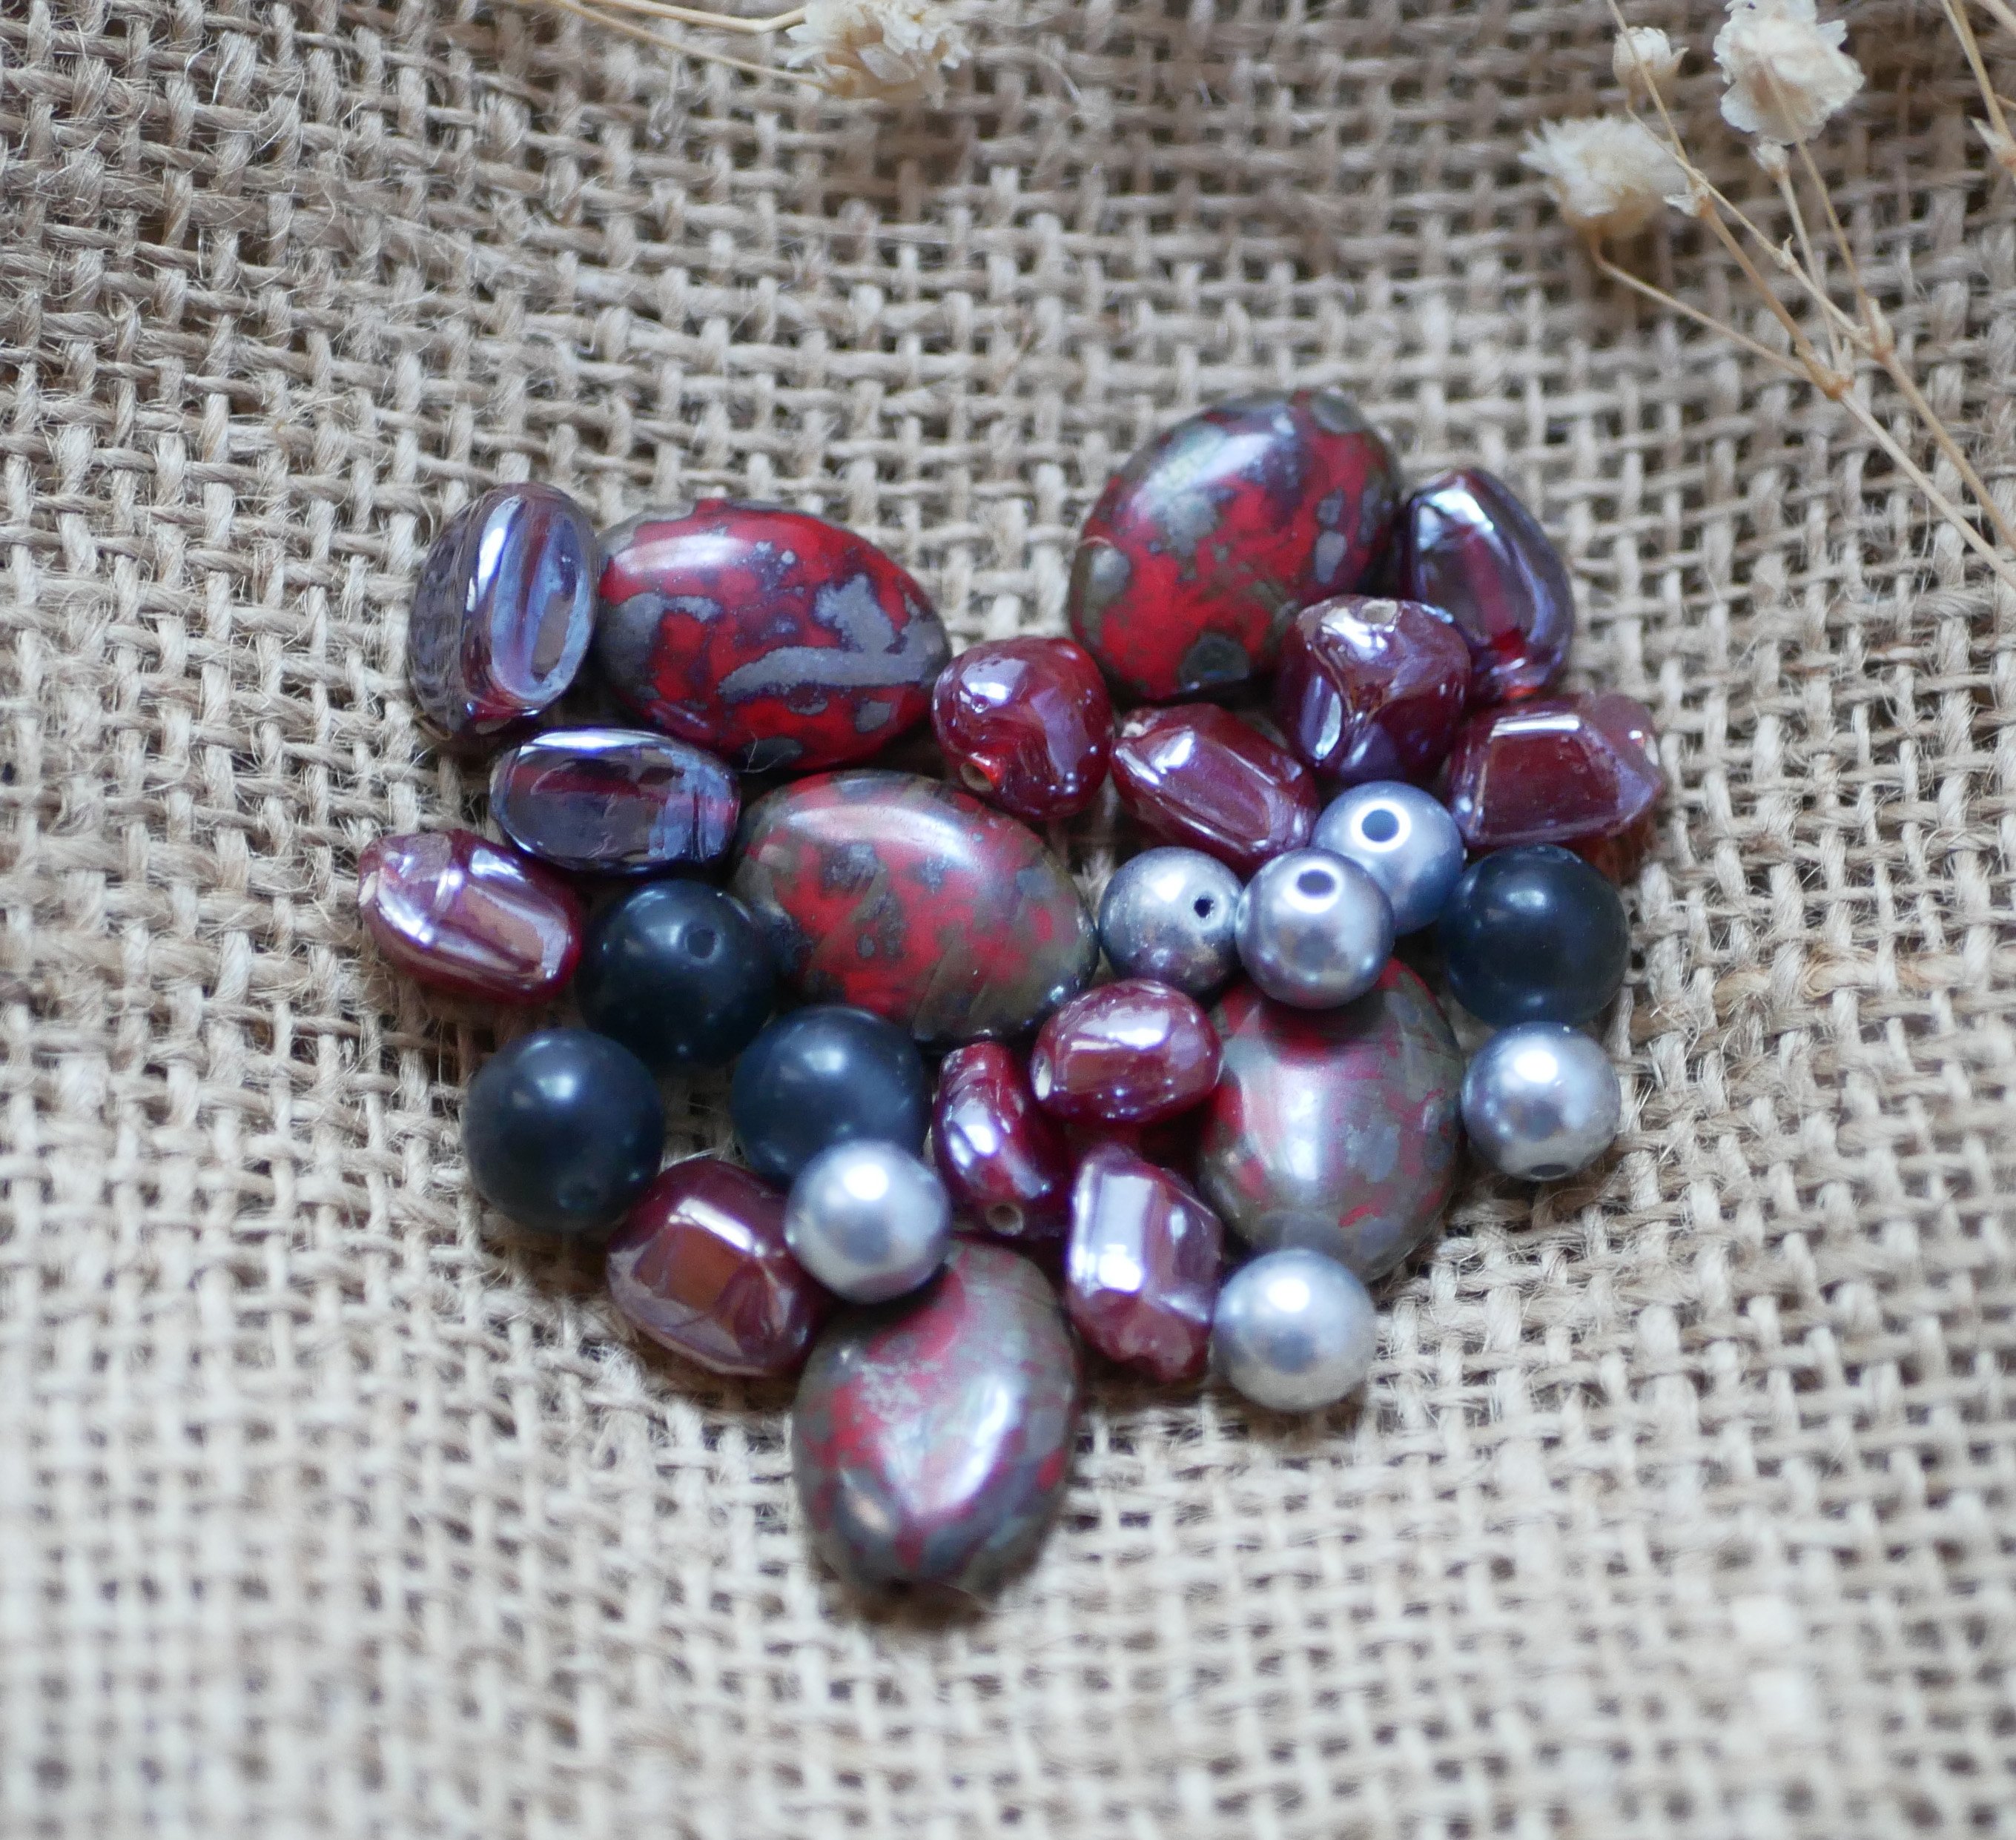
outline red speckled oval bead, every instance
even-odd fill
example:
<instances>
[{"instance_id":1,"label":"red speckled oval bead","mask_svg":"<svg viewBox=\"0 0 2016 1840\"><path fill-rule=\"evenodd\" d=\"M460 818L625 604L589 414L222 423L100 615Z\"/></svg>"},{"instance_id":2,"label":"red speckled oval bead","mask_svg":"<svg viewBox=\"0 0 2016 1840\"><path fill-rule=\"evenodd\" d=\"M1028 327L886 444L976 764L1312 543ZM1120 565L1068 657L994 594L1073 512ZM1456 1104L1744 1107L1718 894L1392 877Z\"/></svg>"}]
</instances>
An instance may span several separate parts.
<instances>
[{"instance_id":1,"label":"red speckled oval bead","mask_svg":"<svg viewBox=\"0 0 2016 1840\"><path fill-rule=\"evenodd\" d=\"M493 765L489 788L491 815L508 837L527 852L561 867L585 873L642 873L677 864L708 862L726 852L740 812L740 798L734 776L722 762L700 750L654 733L617 729L575 729L546 731L503 753Z\"/></svg>"},{"instance_id":2,"label":"red speckled oval bead","mask_svg":"<svg viewBox=\"0 0 2016 1840\"><path fill-rule=\"evenodd\" d=\"M1127 979L1098 987L1064 1004L1044 1024L1031 1054L1030 1085L1040 1105L1060 1118L1146 1124L1197 1105L1211 1089L1219 1075L1219 1045L1206 1015L1192 999L1171 987L1145 979Z\"/></svg>"},{"instance_id":3,"label":"red speckled oval bead","mask_svg":"<svg viewBox=\"0 0 2016 1840\"><path fill-rule=\"evenodd\" d=\"M571 977L579 953L585 916L580 901L557 875L465 830L382 837L367 846L359 858L358 900L361 916L383 955L415 981L448 992L513 1005L541 1005L555 996Z\"/></svg>"},{"instance_id":4,"label":"red speckled oval bead","mask_svg":"<svg viewBox=\"0 0 2016 1840\"><path fill-rule=\"evenodd\" d=\"M1449 614L1471 644L1473 655L1473 697L1485 704L1535 694L1554 679L1566 658L1575 625L1572 592L1563 561L1539 524L1503 481L1481 469L1439 474L1409 496L1401 520L1396 582L1401 596L1440 608Z\"/></svg>"},{"instance_id":5,"label":"red speckled oval bead","mask_svg":"<svg viewBox=\"0 0 2016 1840\"><path fill-rule=\"evenodd\" d=\"M1040 823L1075 815L1091 803L1106 775L1111 715L1111 702L1096 664L1082 647L1065 639L1024 639L979 643L960 654L941 672L933 693L932 718L936 739L963 783L976 794L1027 821Z\"/></svg>"},{"instance_id":6,"label":"red speckled oval bead","mask_svg":"<svg viewBox=\"0 0 2016 1840\"><path fill-rule=\"evenodd\" d=\"M982 1042L956 1049L946 1056L941 1068L931 1124L932 1150L957 1215L1003 1239L1028 1241L1057 1238L1066 1225L1073 1161L1059 1128L1039 1110L1017 1055L999 1042Z\"/></svg>"},{"instance_id":7,"label":"red speckled oval bead","mask_svg":"<svg viewBox=\"0 0 2016 1840\"><path fill-rule=\"evenodd\" d=\"M792 1256L783 1235L783 1198L746 1170L716 1157L688 1158L662 1172L635 1204L607 1248L607 1280L613 1302L650 1339L718 1374L755 1376L788 1374L801 1365L832 1301Z\"/></svg>"},{"instance_id":8,"label":"red speckled oval bead","mask_svg":"<svg viewBox=\"0 0 2016 1840\"><path fill-rule=\"evenodd\" d=\"M1535 700L1478 712L1464 726L1449 762L1447 804L1467 843L1473 851L1486 852L1526 843L1572 844L1626 833L1653 809L1664 785L1649 713L1633 698L1605 692L1591 696Z\"/></svg>"},{"instance_id":9,"label":"red speckled oval bead","mask_svg":"<svg viewBox=\"0 0 2016 1840\"><path fill-rule=\"evenodd\" d=\"M1114 681L1136 697L1162 700L1234 684L1271 669L1284 624L1299 607L1359 589L1386 551L1400 498L1397 474L1387 445L1341 394L1322 389L1242 398L1215 406L1169 430L1132 459L1103 492L1085 524L1074 564L1067 607L1073 630Z\"/></svg>"},{"instance_id":10,"label":"red speckled oval bead","mask_svg":"<svg viewBox=\"0 0 2016 1840\"><path fill-rule=\"evenodd\" d=\"M646 513L606 535L596 656L606 681L628 708L665 733L721 754L744 769L808 769L866 758L922 718L949 650L942 626L916 581L865 538L805 513L725 500L706 500L689 510Z\"/></svg>"},{"instance_id":11,"label":"red speckled oval bead","mask_svg":"<svg viewBox=\"0 0 2016 1840\"><path fill-rule=\"evenodd\" d=\"M1422 780L1439 765L1454 739L1470 694L1471 661L1468 645L1451 622L1436 610L1409 601L1347 596L1298 614L1284 639L1275 688L1275 712L1285 734L1305 761L1343 787L1373 780Z\"/></svg>"},{"instance_id":12,"label":"red speckled oval bead","mask_svg":"<svg viewBox=\"0 0 2016 1840\"><path fill-rule=\"evenodd\" d=\"M923 1291L884 1307L844 1312L818 1343L801 1380L793 1414L793 1472L805 1518L823 1556L848 1582L867 1587L906 1582L970 1594L988 1592L1035 1551L1064 1491L1080 1406L1078 1359L1049 1282L1025 1257L995 1245L956 1239L945 1268Z\"/></svg>"},{"instance_id":13,"label":"red speckled oval bead","mask_svg":"<svg viewBox=\"0 0 2016 1840\"><path fill-rule=\"evenodd\" d=\"M1115 730L1111 767L1121 803L1143 826L1165 841L1193 847L1222 860L1246 877L1273 856L1307 843L1320 808L1318 790L1309 771L1293 755L1231 713L1210 704L1135 711L1121 718Z\"/></svg>"},{"instance_id":14,"label":"red speckled oval bead","mask_svg":"<svg viewBox=\"0 0 2016 1840\"><path fill-rule=\"evenodd\" d=\"M1220 1280L1223 1235L1219 1219L1183 1180L1115 1144L1093 1150L1082 1165L1073 1187L1064 1285L1067 1315L1089 1345L1116 1363L1139 1369L1164 1385L1196 1379L1207 1366L1212 1315Z\"/></svg>"}]
</instances>

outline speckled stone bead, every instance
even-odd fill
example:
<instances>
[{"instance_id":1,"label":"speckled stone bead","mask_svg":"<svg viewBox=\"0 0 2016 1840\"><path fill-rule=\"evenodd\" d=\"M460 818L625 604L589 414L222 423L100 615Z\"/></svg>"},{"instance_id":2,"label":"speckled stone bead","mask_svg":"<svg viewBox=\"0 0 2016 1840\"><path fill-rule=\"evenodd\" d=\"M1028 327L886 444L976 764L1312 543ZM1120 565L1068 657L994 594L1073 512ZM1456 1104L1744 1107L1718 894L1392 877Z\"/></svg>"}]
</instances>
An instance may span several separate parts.
<instances>
[{"instance_id":1,"label":"speckled stone bead","mask_svg":"<svg viewBox=\"0 0 2016 1840\"><path fill-rule=\"evenodd\" d=\"M956 1049L946 1056L941 1068L932 1119L931 1142L937 1165L961 1221L1006 1240L1036 1242L1060 1237L1067 1221L1073 1158L1060 1130L1038 1107L1019 1057L999 1042L980 1042Z\"/></svg>"},{"instance_id":2,"label":"speckled stone bead","mask_svg":"<svg viewBox=\"0 0 2016 1840\"><path fill-rule=\"evenodd\" d=\"M1131 711L1116 726L1111 772L1122 804L1142 826L1168 843L1196 848L1248 877L1269 857L1306 844L1321 806L1317 788L1307 769L1289 752L1227 711L1208 704Z\"/></svg>"},{"instance_id":3,"label":"speckled stone bead","mask_svg":"<svg viewBox=\"0 0 2016 1840\"><path fill-rule=\"evenodd\" d=\"M1078 814L1090 805L1106 777L1112 711L1096 663L1081 646L1067 639L1029 638L977 643L959 655L939 675L932 697L933 728L940 747L962 783L978 796L1031 824L1044 824Z\"/></svg>"},{"instance_id":4,"label":"speckled stone bead","mask_svg":"<svg viewBox=\"0 0 2016 1840\"><path fill-rule=\"evenodd\" d=\"M550 729L507 750L494 762L489 784L490 814L507 837L527 853L563 868L587 873L641 873L681 864L710 862L725 853L740 809L735 776L721 762L702 751L652 732L603 728Z\"/></svg>"},{"instance_id":5,"label":"speckled stone bead","mask_svg":"<svg viewBox=\"0 0 2016 1840\"><path fill-rule=\"evenodd\" d=\"M1210 1093L1219 1072L1219 1044L1205 1014L1191 998L1167 985L1143 979L1125 979L1096 988L1061 1006L1043 1025L1031 1054L1030 1083L1039 1104L1060 1118L1146 1124L1188 1109Z\"/></svg>"},{"instance_id":6,"label":"speckled stone bead","mask_svg":"<svg viewBox=\"0 0 2016 1840\"><path fill-rule=\"evenodd\" d=\"M1649 815L1665 788L1651 717L1641 704L1622 693L1604 693L1586 696L1536 699L1478 712L1465 725L1449 765L1448 808L1471 849L1479 852L1530 844L1574 844L1625 834Z\"/></svg>"}]
</instances>

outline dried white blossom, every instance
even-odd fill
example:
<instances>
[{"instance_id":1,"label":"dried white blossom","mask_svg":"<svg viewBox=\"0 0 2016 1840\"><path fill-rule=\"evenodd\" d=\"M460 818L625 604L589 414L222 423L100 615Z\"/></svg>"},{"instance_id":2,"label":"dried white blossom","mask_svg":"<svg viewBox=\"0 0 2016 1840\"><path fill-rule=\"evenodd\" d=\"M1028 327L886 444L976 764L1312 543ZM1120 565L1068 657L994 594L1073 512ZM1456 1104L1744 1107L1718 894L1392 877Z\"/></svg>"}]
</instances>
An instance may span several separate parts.
<instances>
[{"instance_id":1,"label":"dried white blossom","mask_svg":"<svg viewBox=\"0 0 2016 1840\"><path fill-rule=\"evenodd\" d=\"M1862 88L1865 77L1856 61L1840 48L1847 31L1844 21L1819 22L1815 0L1730 0L1728 19L1714 41L1714 56L1730 83L1720 105L1724 118L1737 129L1780 144L1798 144L1810 139Z\"/></svg>"},{"instance_id":2,"label":"dried white blossom","mask_svg":"<svg viewBox=\"0 0 2016 1840\"><path fill-rule=\"evenodd\" d=\"M958 67L968 56L968 45L956 10L941 0L807 0L803 21L789 29L784 59L794 67L810 67L833 94L845 97L938 100L944 92L944 72Z\"/></svg>"},{"instance_id":3,"label":"dried white blossom","mask_svg":"<svg viewBox=\"0 0 2016 1840\"><path fill-rule=\"evenodd\" d=\"M1636 27L1620 31L1613 45L1612 72L1631 100L1648 102L1676 76L1685 54L1684 49L1674 47L1665 31L1653 27Z\"/></svg>"},{"instance_id":4,"label":"dried white blossom","mask_svg":"<svg viewBox=\"0 0 2016 1840\"><path fill-rule=\"evenodd\" d=\"M1521 162L1543 178L1567 222L1580 231L1600 237L1625 237L1640 229L1668 203L1685 208L1686 176L1670 152L1638 120L1611 116L1546 124L1528 138Z\"/></svg>"}]
</instances>

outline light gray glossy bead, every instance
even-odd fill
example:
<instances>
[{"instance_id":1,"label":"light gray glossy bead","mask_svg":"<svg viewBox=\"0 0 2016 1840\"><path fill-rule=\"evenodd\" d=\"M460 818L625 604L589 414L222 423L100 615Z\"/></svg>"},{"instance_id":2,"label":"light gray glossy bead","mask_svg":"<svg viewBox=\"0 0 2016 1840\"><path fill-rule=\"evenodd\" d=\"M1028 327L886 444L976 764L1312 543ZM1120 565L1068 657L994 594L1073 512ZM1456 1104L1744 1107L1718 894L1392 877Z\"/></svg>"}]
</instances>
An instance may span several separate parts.
<instances>
[{"instance_id":1,"label":"light gray glossy bead","mask_svg":"<svg viewBox=\"0 0 2016 1840\"><path fill-rule=\"evenodd\" d=\"M936 1173L914 1155L892 1143L862 1139L833 1146L808 1161L792 1186L785 1211L783 1233L790 1251L818 1281L844 1298L862 1303L879 1302L916 1290L942 1265L951 1243L951 1211L946 1190Z\"/></svg>"},{"instance_id":2,"label":"light gray glossy bead","mask_svg":"<svg viewBox=\"0 0 2016 1840\"><path fill-rule=\"evenodd\" d=\"M1454 820L1438 800L1418 787L1401 782L1372 782L1349 789L1327 806L1316 825L1311 844L1356 862L1378 881L1392 905L1395 933L1404 935L1431 924L1438 918L1464 866L1465 848Z\"/></svg>"},{"instance_id":3,"label":"light gray glossy bead","mask_svg":"<svg viewBox=\"0 0 2016 1840\"><path fill-rule=\"evenodd\" d=\"M1214 1370L1233 1388L1258 1404L1283 1412L1311 1411L1337 1402L1364 1383L1377 1352L1377 1312L1364 1284L1340 1263L1305 1248L1286 1248L1264 1254L1234 1273L1221 1289L1214 1316L1211 1345Z\"/></svg>"},{"instance_id":4,"label":"light gray glossy bead","mask_svg":"<svg viewBox=\"0 0 2016 1840\"><path fill-rule=\"evenodd\" d=\"M1239 956L1253 982L1269 997L1298 1008L1319 1009L1337 1006L1361 995L1375 983L1393 949L1394 929L1391 906L1376 879L1359 865L1327 850L1305 849L1286 852L1262 866L1241 895L1237 923Z\"/></svg>"},{"instance_id":5,"label":"light gray glossy bead","mask_svg":"<svg viewBox=\"0 0 2016 1840\"><path fill-rule=\"evenodd\" d=\"M1461 1109L1467 1135L1481 1157L1500 1172L1527 1179L1550 1180L1570 1175L1594 1161L1614 1140L1622 1122L1622 1089L1615 1071L1601 1045L1583 1033L1560 1024L1515 1025L1494 1035L1471 1060L1461 1091Z\"/></svg>"},{"instance_id":6,"label":"light gray glossy bead","mask_svg":"<svg viewBox=\"0 0 2016 1840\"><path fill-rule=\"evenodd\" d=\"M1148 849L1121 865L1108 883L1099 909L1098 929L1107 955L1121 978L1148 978L1173 986L1196 998L1207 996L1224 984L1238 967L1235 930L1241 884L1229 867L1201 852L1173 846Z\"/></svg>"}]
</instances>

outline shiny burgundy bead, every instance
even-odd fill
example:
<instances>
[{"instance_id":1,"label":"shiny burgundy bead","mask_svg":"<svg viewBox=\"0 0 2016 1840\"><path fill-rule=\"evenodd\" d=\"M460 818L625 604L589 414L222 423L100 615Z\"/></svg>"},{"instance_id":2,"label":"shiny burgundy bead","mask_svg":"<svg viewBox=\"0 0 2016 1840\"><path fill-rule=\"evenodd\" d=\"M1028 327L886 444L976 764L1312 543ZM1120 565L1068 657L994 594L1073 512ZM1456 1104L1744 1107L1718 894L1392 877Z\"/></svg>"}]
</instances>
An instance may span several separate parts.
<instances>
[{"instance_id":1,"label":"shiny burgundy bead","mask_svg":"<svg viewBox=\"0 0 2016 1840\"><path fill-rule=\"evenodd\" d=\"M1064 1005L1044 1024L1031 1052L1031 1088L1044 1108L1062 1118L1147 1124L1201 1103L1217 1082L1219 1064L1219 1042L1206 1014L1192 999L1171 987L1145 979L1125 979L1096 988Z\"/></svg>"},{"instance_id":2,"label":"shiny burgundy bead","mask_svg":"<svg viewBox=\"0 0 2016 1840\"><path fill-rule=\"evenodd\" d=\"M1092 1151L1082 1165L1072 1188L1071 1226L1066 1254L1064 1290L1067 1314L1089 1345L1116 1363L1139 1369L1164 1385L1195 1379L1207 1366L1212 1315L1220 1280L1223 1234L1219 1219L1183 1180L1115 1144Z\"/></svg>"},{"instance_id":3,"label":"shiny burgundy bead","mask_svg":"<svg viewBox=\"0 0 2016 1840\"><path fill-rule=\"evenodd\" d=\"M1534 700L1480 711L1465 725L1449 762L1447 802L1466 842L1473 851L1486 852L1526 843L1573 844L1628 832L1651 811L1664 787L1650 715L1634 699L1612 692L1588 696Z\"/></svg>"},{"instance_id":4,"label":"shiny burgundy bead","mask_svg":"<svg viewBox=\"0 0 2016 1840\"><path fill-rule=\"evenodd\" d=\"M1091 803L1106 775L1112 710L1097 664L1082 647L1067 639L1036 638L984 643L961 653L940 675L933 693L932 719L937 740L961 780L973 792L1027 821L1040 823L1075 815Z\"/></svg>"},{"instance_id":5,"label":"shiny burgundy bead","mask_svg":"<svg viewBox=\"0 0 2016 1840\"><path fill-rule=\"evenodd\" d=\"M1439 610L1410 601L1346 596L1304 610L1291 624L1284 639L1275 688L1275 713L1287 736L1306 762L1343 787L1373 780L1420 780L1438 768L1453 740L1468 700L1471 669L1468 643Z\"/></svg>"},{"instance_id":6,"label":"shiny burgundy bead","mask_svg":"<svg viewBox=\"0 0 2016 1840\"><path fill-rule=\"evenodd\" d=\"M1318 790L1309 771L1292 754L1228 711L1210 704L1134 711L1121 718L1115 731L1111 769L1121 802L1139 823L1161 840L1203 850L1248 877L1267 859L1307 843L1320 807Z\"/></svg>"},{"instance_id":7,"label":"shiny burgundy bead","mask_svg":"<svg viewBox=\"0 0 2016 1840\"><path fill-rule=\"evenodd\" d=\"M722 755L739 768L805 770L866 758L923 718L949 649L942 626L919 585L894 561L862 537L805 513L715 499L685 510L645 514L606 535L596 656L603 676L627 708L665 733Z\"/></svg>"},{"instance_id":8,"label":"shiny burgundy bead","mask_svg":"<svg viewBox=\"0 0 2016 1840\"><path fill-rule=\"evenodd\" d=\"M1559 675L1575 627L1574 603L1568 574L1558 553L1536 520L1503 481L1481 469L1443 473L1409 497L1401 520L1396 576L1398 593L1448 612L1468 641L1473 653L1473 699L1485 704L1536 694Z\"/></svg>"},{"instance_id":9,"label":"shiny burgundy bead","mask_svg":"<svg viewBox=\"0 0 2016 1840\"><path fill-rule=\"evenodd\" d=\"M512 1005L541 1005L553 997L571 978L580 951L585 916L581 903L558 874L465 830L380 837L366 847L359 858L358 900L361 916L383 956L417 981L448 992Z\"/></svg>"},{"instance_id":10,"label":"shiny burgundy bead","mask_svg":"<svg viewBox=\"0 0 2016 1840\"><path fill-rule=\"evenodd\" d=\"M998 1042L986 1042L959 1047L946 1056L941 1069L931 1128L934 1155L958 1215L1003 1240L1028 1241L1056 1238L1063 1233L1067 1218L1073 1159L1060 1129L1037 1106L1016 1054Z\"/></svg>"},{"instance_id":11,"label":"shiny burgundy bead","mask_svg":"<svg viewBox=\"0 0 2016 1840\"><path fill-rule=\"evenodd\" d=\"M718 1374L754 1376L787 1374L801 1365L832 1301L790 1253L783 1238L783 1198L747 1171L719 1158L700 1155L679 1162L660 1174L635 1204L607 1247L607 1280L613 1302L640 1330L660 1344Z\"/></svg>"},{"instance_id":12,"label":"shiny burgundy bead","mask_svg":"<svg viewBox=\"0 0 2016 1840\"><path fill-rule=\"evenodd\" d=\"M559 866L584 873L643 873L678 864L709 862L725 852L732 840L740 804L735 776L721 762L696 748L650 731L592 728L548 730L503 753L493 765L489 788L491 815L508 837L527 852Z\"/></svg>"},{"instance_id":13,"label":"shiny burgundy bead","mask_svg":"<svg viewBox=\"0 0 2016 1840\"><path fill-rule=\"evenodd\" d=\"M1109 1146L1127 1150L1147 1161L1190 1180L1193 1176L1198 1147L1209 1100L1196 1107L1147 1123L1098 1119L1068 1121L1064 1129L1075 1169L1096 1150Z\"/></svg>"}]
</instances>

